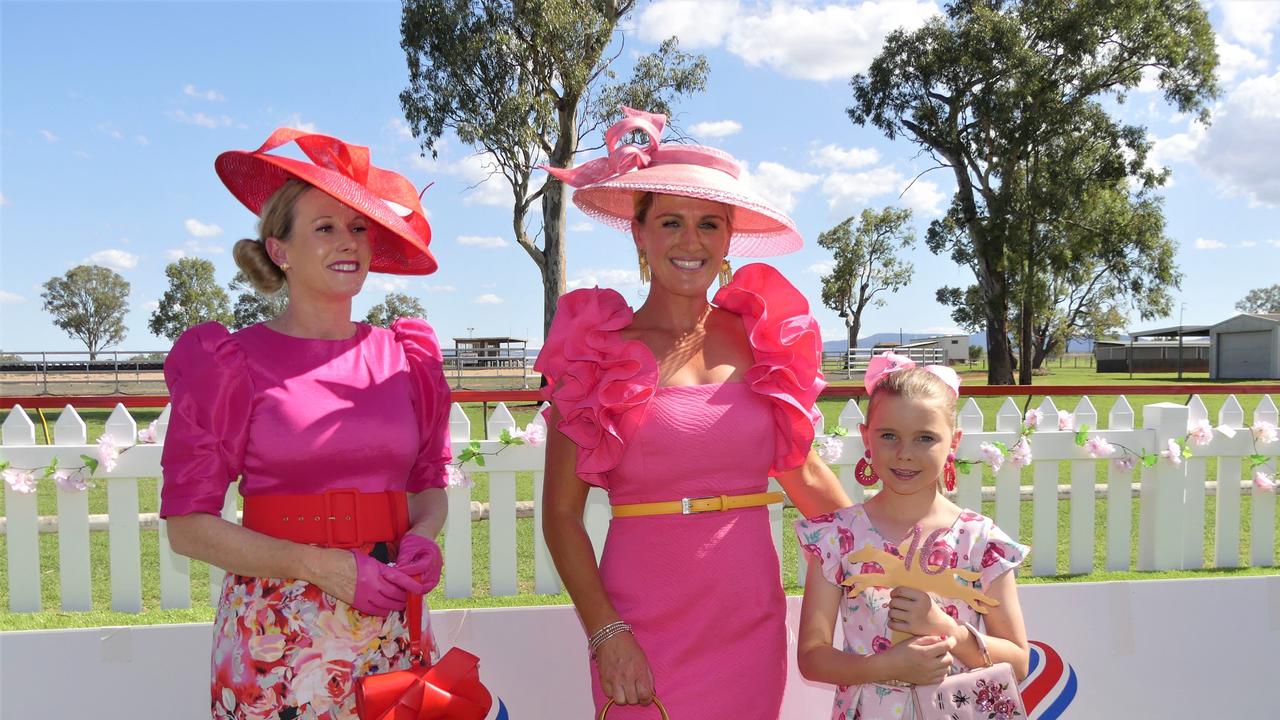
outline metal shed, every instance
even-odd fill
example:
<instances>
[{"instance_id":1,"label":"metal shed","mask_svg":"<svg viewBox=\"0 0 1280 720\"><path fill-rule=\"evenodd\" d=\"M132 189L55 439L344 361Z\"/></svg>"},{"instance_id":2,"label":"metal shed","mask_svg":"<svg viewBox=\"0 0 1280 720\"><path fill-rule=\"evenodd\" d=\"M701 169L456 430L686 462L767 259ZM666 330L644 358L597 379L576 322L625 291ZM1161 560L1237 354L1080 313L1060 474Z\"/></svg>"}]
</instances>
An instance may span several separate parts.
<instances>
[{"instance_id":1,"label":"metal shed","mask_svg":"<svg viewBox=\"0 0 1280 720\"><path fill-rule=\"evenodd\" d=\"M1210 375L1211 379L1280 379L1280 314L1257 314L1243 313L1215 325L1211 329Z\"/></svg>"}]
</instances>

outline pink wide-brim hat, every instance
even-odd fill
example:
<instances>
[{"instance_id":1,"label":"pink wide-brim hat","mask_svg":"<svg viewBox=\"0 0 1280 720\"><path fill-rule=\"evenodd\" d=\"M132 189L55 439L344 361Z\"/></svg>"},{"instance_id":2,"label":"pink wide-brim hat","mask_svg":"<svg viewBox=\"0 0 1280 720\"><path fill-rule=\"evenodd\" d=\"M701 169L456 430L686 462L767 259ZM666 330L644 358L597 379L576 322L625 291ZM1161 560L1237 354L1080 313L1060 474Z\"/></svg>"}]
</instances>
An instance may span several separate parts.
<instances>
[{"instance_id":1,"label":"pink wide-brim hat","mask_svg":"<svg viewBox=\"0 0 1280 720\"><path fill-rule=\"evenodd\" d=\"M237 199L256 215L260 215L263 206L289 179L298 179L311 185L368 218L374 225L368 230L371 253L370 272L424 276L436 271L438 264L429 248L431 233L419 196L412 183L401 174L372 165L368 147L347 143L334 137L287 128L278 128L257 151L226 151L214 161L218 176ZM296 142L311 163L267 152L291 141Z\"/></svg>"},{"instance_id":2,"label":"pink wide-brim hat","mask_svg":"<svg viewBox=\"0 0 1280 720\"><path fill-rule=\"evenodd\" d=\"M577 188L572 198L575 205L586 214L608 225L625 231L630 230L635 211L634 198L636 193L650 192L683 196L712 201L735 206L728 254L741 257L765 257L786 254L800 249L804 243L793 221L784 212L754 193L741 179L742 166L728 153L705 146L660 143L667 116L623 107L624 118L605 132L608 155L569 169L543 167L567 185ZM621 139L631 132L642 132L650 138L647 146L621 144Z\"/></svg>"}]
</instances>

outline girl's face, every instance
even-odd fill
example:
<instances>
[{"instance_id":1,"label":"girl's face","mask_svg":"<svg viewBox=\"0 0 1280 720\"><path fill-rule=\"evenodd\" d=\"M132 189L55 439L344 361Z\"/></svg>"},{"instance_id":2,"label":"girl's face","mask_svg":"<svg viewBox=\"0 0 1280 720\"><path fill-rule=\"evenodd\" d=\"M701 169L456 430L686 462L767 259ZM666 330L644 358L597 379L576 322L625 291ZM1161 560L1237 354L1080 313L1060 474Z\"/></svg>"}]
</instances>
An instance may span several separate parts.
<instances>
[{"instance_id":1,"label":"girl's face","mask_svg":"<svg viewBox=\"0 0 1280 720\"><path fill-rule=\"evenodd\" d=\"M291 297L300 293L315 297L348 299L358 294L368 273L371 256L368 232L372 222L356 211L321 191L311 188L301 195L294 205L292 228L287 242L269 237L268 248L277 264L289 263L287 275Z\"/></svg>"},{"instance_id":2,"label":"girl's face","mask_svg":"<svg viewBox=\"0 0 1280 720\"><path fill-rule=\"evenodd\" d=\"M955 428L946 403L940 399L909 399L896 395L886 395L875 399L867 424L860 425L860 429L865 445L871 451L871 462L886 491L898 494L912 494L923 491L934 492L938 488L948 454L954 451L961 438L961 431Z\"/></svg>"},{"instance_id":3,"label":"girl's face","mask_svg":"<svg viewBox=\"0 0 1280 720\"><path fill-rule=\"evenodd\" d=\"M705 297L707 290L718 274L728 249L730 237L730 221L726 205L711 201L660 193L655 195L644 222L632 222L633 234L638 249L646 255L651 269L653 285L678 295Z\"/></svg>"}]
</instances>

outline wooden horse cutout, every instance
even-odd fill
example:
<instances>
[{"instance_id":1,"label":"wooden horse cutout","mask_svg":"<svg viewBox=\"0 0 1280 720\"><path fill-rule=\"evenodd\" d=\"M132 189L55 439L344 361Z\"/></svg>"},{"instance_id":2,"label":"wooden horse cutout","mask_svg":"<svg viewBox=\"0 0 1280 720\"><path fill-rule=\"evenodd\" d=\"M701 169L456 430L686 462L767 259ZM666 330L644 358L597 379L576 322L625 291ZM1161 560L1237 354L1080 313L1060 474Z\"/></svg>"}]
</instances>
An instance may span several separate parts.
<instances>
[{"instance_id":1,"label":"wooden horse cutout","mask_svg":"<svg viewBox=\"0 0 1280 720\"><path fill-rule=\"evenodd\" d=\"M898 548L899 557L879 547L867 545L844 556L852 562L861 563L873 562L883 567L884 573L859 573L845 578L840 585L849 587L848 597L853 597L871 587L895 588L906 587L965 602L981 615L987 613L991 607L999 606L999 602L968 585L960 584L959 579L972 582L980 577L980 572L950 567L951 556L945 557L938 566L929 566L929 552L921 550L921 527L915 526ZM926 538L924 548L931 549L938 538L949 530L944 528L934 531ZM903 631L893 630L891 640L894 644L911 636Z\"/></svg>"}]
</instances>

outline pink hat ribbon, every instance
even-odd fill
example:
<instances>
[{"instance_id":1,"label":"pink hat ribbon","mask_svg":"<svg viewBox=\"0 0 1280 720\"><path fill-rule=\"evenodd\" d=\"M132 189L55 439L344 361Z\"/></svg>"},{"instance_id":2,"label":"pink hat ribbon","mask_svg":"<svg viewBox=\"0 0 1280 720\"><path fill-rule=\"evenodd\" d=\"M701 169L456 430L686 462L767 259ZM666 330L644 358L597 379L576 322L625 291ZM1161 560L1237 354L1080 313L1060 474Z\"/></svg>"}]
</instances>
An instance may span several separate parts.
<instances>
[{"instance_id":1,"label":"pink hat ribbon","mask_svg":"<svg viewBox=\"0 0 1280 720\"><path fill-rule=\"evenodd\" d=\"M615 179L631 171L645 168L651 165L676 164L698 165L722 171L737 179L741 171L739 164L726 154L700 146L662 145L660 141L667 119L665 115L638 110L621 106L624 117L606 131L605 137L608 156L586 162L576 168L566 169L540 166L569 186L579 188ZM650 138L647 146L619 143L628 133L641 131Z\"/></svg>"},{"instance_id":2,"label":"pink hat ribbon","mask_svg":"<svg viewBox=\"0 0 1280 720\"><path fill-rule=\"evenodd\" d=\"M869 362L864 379L864 386L870 396L879 382L886 374L917 367L917 363L906 357L887 351L873 357ZM950 367L939 365L925 365L922 369L938 377L949 387L958 399L959 393L960 379L957 373Z\"/></svg>"}]
</instances>

